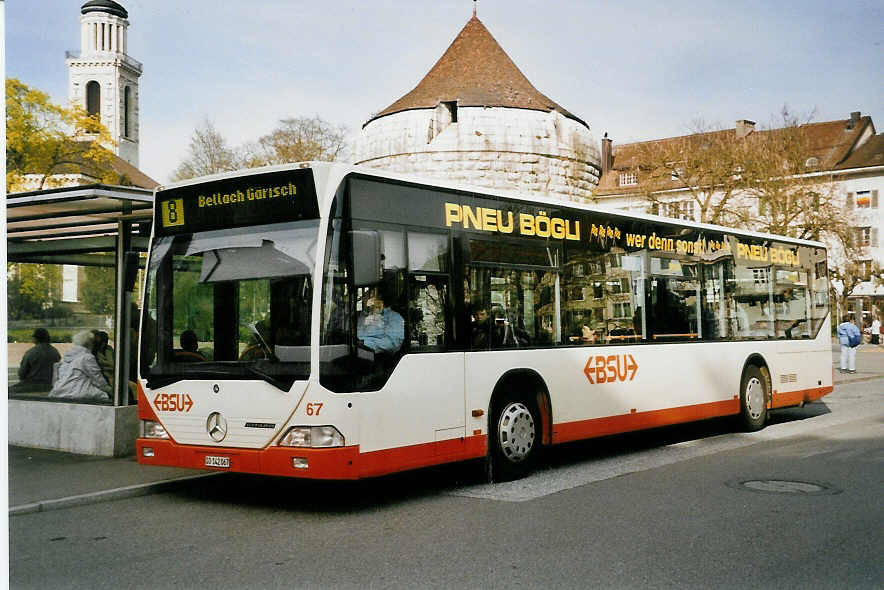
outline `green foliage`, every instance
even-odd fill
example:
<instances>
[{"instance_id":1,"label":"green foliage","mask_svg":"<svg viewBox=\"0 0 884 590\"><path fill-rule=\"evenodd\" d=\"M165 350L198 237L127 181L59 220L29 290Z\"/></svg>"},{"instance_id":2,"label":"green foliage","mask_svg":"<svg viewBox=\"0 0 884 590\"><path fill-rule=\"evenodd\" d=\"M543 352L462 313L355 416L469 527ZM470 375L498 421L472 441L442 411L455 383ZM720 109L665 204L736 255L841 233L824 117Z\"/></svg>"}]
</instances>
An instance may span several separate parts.
<instances>
[{"instance_id":1,"label":"green foliage","mask_svg":"<svg viewBox=\"0 0 884 590\"><path fill-rule=\"evenodd\" d=\"M26 329L17 329L9 330L7 336L7 343L24 342L33 342L33 329L30 328ZM50 329L51 342L56 343L68 343L72 341L72 336L82 330L78 329L67 329L63 330L57 329Z\"/></svg>"},{"instance_id":2,"label":"green foliage","mask_svg":"<svg viewBox=\"0 0 884 590\"><path fill-rule=\"evenodd\" d=\"M112 154L101 145L113 145L111 135L98 121L79 106L66 108L53 104L46 93L30 87L14 78L6 78L6 132L7 192L26 190L25 175L37 175L39 190L53 183L52 175L66 173L85 173L99 182L115 182L118 176L110 166Z\"/></svg>"},{"instance_id":3,"label":"green foliage","mask_svg":"<svg viewBox=\"0 0 884 590\"><path fill-rule=\"evenodd\" d=\"M62 279L61 272L61 266L42 264L19 264L7 263L7 307L9 320L16 320L36 318L63 317L66 311L70 313L63 305L59 304Z\"/></svg>"},{"instance_id":4,"label":"green foliage","mask_svg":"<svg viewBox=\"0 0 884 590\"><path fill-rule=\"evenodd\" d=\"M115 307L115 273L113 268L86 266L84 270L85 280L80 286L80 296L83 303L90 312L98 314L111 314Z\"/></svg>"}]
</instances>

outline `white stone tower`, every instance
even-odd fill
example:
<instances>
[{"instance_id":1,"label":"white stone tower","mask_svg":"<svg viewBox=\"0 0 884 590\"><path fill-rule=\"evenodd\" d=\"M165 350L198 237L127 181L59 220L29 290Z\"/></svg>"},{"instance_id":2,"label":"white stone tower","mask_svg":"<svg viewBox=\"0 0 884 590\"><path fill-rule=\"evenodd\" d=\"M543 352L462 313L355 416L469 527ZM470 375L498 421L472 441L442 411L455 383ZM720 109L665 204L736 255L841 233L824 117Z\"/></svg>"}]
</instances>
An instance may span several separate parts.
<instances>
[{"instance_id":1,"label":"white stone tower","mask_svg":"<svg viewBox=\"0 0 884 590\"><path fill-rule=\"evenodd\" d=\"M138 81L142 71L142 65L127 55L127 44L128 12L119 4L111 0L89 0L81 6L81 48L79 53L68 52L66 61L69 72L69 98L72 103L79 104L89 112L98 115L117 145L111 148L117 155L137 168L139 164L139 102Z\"/></svg>"},{"instance_id":2,"label":"white stone tower","mask_svg":"<svg viewBox=\"0 0 884 590\"><path fill-rule=\"evenodd\" d=\"M354 145L354 161L364 165L465 183L470 185L538 194L567 200L584 201L589 200L601 174L599 151L586 123L541 93L531 84L474 14L445 53L414 89L367 121Z\"/></svg>"}]
</instances>

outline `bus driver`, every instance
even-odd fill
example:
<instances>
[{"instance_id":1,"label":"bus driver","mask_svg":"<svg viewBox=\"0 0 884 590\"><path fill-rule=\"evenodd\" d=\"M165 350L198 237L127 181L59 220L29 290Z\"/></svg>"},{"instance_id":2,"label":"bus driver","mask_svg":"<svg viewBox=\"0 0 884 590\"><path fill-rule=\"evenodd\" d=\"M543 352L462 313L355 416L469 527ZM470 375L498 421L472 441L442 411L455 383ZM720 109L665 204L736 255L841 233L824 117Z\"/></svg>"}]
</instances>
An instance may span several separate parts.
<instances>
[{"instance_id":1,"label":"bus driver","mask_svg":"<svg viewBox=\"0 0 884 590\"><path fill-rule=\"evenodd\" d=\"M376 354L392 354L398 351L404 339L404 321L400 314L384 305L384 299L380 290L374 289L366 297L365 309L359 315L357 322L357 336L359 344L367 348Z\"/></svg>"}]
</instances>

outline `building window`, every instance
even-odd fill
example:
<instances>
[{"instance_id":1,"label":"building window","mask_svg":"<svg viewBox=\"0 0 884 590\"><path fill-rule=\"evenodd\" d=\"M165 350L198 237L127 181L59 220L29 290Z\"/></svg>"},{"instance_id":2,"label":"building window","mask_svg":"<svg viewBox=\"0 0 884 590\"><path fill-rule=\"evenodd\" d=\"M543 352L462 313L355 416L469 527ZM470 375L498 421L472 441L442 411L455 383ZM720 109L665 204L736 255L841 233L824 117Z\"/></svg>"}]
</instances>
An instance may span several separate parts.
<instances>
[{"instance_id":1,"label":"building window","mask_svg":"<svg viewBox=\"0 0 884 590\"><path fill-rule=\"evenodd\" d=\"M124 137L131 137L130 130L130 123L131 101L131 90L129 86L126 86L124 90Z\"/></svg>"},{"instance_id":2,"label":"building window","mask_svg":"<svg viewBox=\"0 0 884 590\"><path fill-rule=\"evenodd\" d=\"M618 294L628 292L629 288L628 283L626 279L613 279L607 281L607 288L609 293L614 294Z\"/></svg>"},{"instance_id":3,"label":"building window","mask_svg":"<svg viewBox=\"0 0 884 590\"><path fill-rule=\"evenodd\" d=\"M857 245L861 247L868 247L872 245L872 227L862 227L857 229Z\"/></svg>"},{"instance_id":4,"label":"building window","mask_svg":"<svg viewBox=\"0 0 884 590\"><path fill-rule=\"evenodd\" d=\"M628 302L624 302L622 303L613 303L613 317L618 318L632 318L631 304Z\"/></svg>"},{"instance_id":5,"label":"building window","mask_svg":"<svg viewBox=\"0 0 884 590\"><path fill-rule=\"evenodd\" d=\"M595 281L593 284L593 299L602 299L604 296L604 292L603 287L601 282Z\"/></svg>"},{"instance_id":6,"label":"building window","mask_svg":"<svg viewBox=\"0 0 884 590\"><path fill-rule=\"evenodd\" d=\"M457 101L445 101L442 103L447 110L449 115L450 123L458 123L457 105Z\"/></svg>"},{"instance_id":7,"label":"building window","mask_svg":"<svg viewBox=\"0 0 884 590\"><path fill-rule=\"evenodd\" d=\"M691 200L684 200L682 201L675 201L664 204L665 206L665 216L677 219L694 220L694 202Z\"/></svg>"},{"instance_id":8,"label":"building window","mask_svg":"<svg viewBox=\"0 0 884 590\"><path fill-rule=\"evenodd\" d=\"M89 81L86 86L86 109L89 115L95 116L96 118L100 118L100 86L98 82L94 81Z\"/></svg>"},{"instance_id":9,"label":"building window","mask_svg":"<svg viewBox=\"0 0 884 590\"><path fill-rule=\"evenodd\" d=\"M871 191L856 191L856 208L871 208Z\"/></svg>"},{"instance_id":10,"label":"building window","mask_svg":"<svg viewBox=\"0 0 884 590\"><path fill-rule=\"evenodd\" d=\"M619 180L619 186L633 186L638 184L637 179L637 174L630 172L626 172L624 173L620 173Z\"/></svg>"},{"instance_id":11,"label":"building window","mask_svg":"<svg viewBox=\"0 0 884 590\"><path fill-rule=\"evenodd\" d=\"M755 285L766 285L768 282L768 268L756 268L752 269L753 281Z\"/></svg>"},{"instance_id":12,"label":"building window","mask_svg":"<svg viewBox=\"0 0 884 590\"><path fill-rule=\"evenodd\" d=\"M694 202L690 200L686 200L681 202L680 207L680 219L689 220L694 220Z\"/></svg>"}]
</instances>

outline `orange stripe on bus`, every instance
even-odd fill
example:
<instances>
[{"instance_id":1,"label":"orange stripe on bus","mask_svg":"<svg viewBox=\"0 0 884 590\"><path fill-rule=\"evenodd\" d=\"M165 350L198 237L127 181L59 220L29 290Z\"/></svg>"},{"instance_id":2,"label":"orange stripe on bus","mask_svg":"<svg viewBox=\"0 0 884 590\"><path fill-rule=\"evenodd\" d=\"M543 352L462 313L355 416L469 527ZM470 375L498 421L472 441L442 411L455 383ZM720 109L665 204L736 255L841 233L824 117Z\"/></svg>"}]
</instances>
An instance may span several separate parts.
<instances>
[{"instance_id":1,"label":"orange stripe on bus","mask_svg":"<svg viewBox=\"0 0 884 590\"><path fill-rule=\"evenodd\" d=\"M553 428L553 443L555 444L674 424L740 413L740 405L738 400L727 400L717 402L644 412L639 412L601 418L556 424Z\"/></svg>"},{"instance_id":2,"label":"orange stripe on bus","mask_svg":"<svg viewBox=\"0 0 884 590\"><path fill-rule=\"evenodd\" d=\"M833 391L833 386L821 387L782 393L774 395L771 404L771 408L780 408L799 405L803 402L811 402L819 399Z\"/></svg>"}]
</instances>

